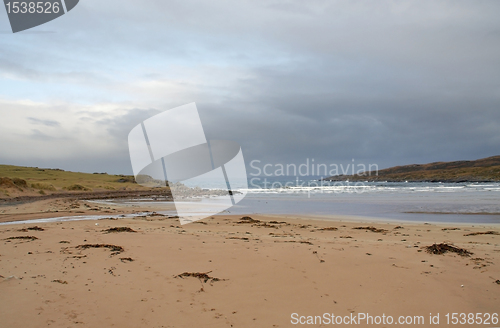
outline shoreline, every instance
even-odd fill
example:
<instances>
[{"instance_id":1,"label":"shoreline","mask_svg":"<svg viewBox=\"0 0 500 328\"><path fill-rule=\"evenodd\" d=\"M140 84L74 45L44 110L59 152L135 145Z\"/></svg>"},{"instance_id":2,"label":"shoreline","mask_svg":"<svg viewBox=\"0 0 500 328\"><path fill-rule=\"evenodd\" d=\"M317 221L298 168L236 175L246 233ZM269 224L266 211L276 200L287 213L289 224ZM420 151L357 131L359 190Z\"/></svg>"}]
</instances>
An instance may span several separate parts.
<instances>
[{"instance_id":1,"label":"shoreline","mask_svg":"<svg viewBox=\"0 0 500 328\"><path fill-rule=\"evenodd\" d=\"M423 225L448 226L452 225L466 227L485 227L500 228L500 223L488 223L452 222L420 221L402 220L385 218L357 216L341 215L333 215L329 216L325 215L301 215L298 217L288 214L268 214L255 213L251 214L235 215L238 216L262 216L271 218L297 220L301 221L321 221L333 223L341 223L345 222L375 224L400 224ZM49 223L60 222L83 221L96 221L110 219L114 220L138 217L152 216L162 216L169 218L175 215L160 214L155 211L143 210L145 211L134 211L131 213L126 213L110 215L99 214L85 215L76 215L36 218L25 219L25 217L10 221L2 221L0 217L0 226L14 225L19 224L28 224ZM236 216L233 214L222 214L220 213L212 216L224 217L227 216ZM198 220L202 222L204 219Z\"/></svg>"},{"instance_id":2,"label":"shoreline","mask_svg":"<svg viewBox=\"0 0 500 328\"><path fill-rule=\"evenodd\" d=\"M109 217L117 217L141 215L159 212L175 212L175 203L170 201L162 202L160 207L153 202L106 202L114 198L96 199L89 200L68 198L53 198L8 205L4 204L0 205L0 225L11 224L27 224L35 220L44 220L41 222L62 222L77 220L85 220L94 221ZM480 225L489 226L500 226L500 222L475 222L423 220L415 220L373 216L334 214L333 215L304 213L293 214L287 213L254 213L237 215L251 215L284 217L311 220L337 221L377 223L399 223L422 224L451 225L449 224L468 226ZM466 216L474 215L479 216L489 216L500 215L500 213L486 213L482 212L474 213L418 211L409 211L402 214L435 215L439 214L445 217L449 215ZM230 216L235 214L229 213L219 213L218 216Z\"/></svg>"},{"instance_id":3,"label":"shoreline","mask_svg":"<svg viewBox=\"0 0 500 328\"><path fill-rule=\"evenodd\" d=\"M138 204L118 204L96 202L92 200L87 200L71 198L51 198L34 201L28 201L17 204L4 204L0 205L0 223L23 221L38 219L48 219L61 217L88 216L93 216L97 215L110 216L127 215L154 211L155 207Z\"/></svg>"},{"instance_id":4,"label":"shoreline","mask_svg":"<svg viewBox=\"0 0 500 328\"><path fill-rule=\"evenodd\" d=\"M402 213L415 214L430 214L435 215L433 214L444 215L496 215L500 216L500 213L496 212L448 212L430 211L406 211Z\"/></svg>"},{"instance_id":5,"label":"shoreline","mask_svg":"<svg viewBox=\"0 0 500 328\"><path fill-rule=\"evenodd\" d=\"M302 214L298 215L286 214L272 214L254 213L249 215L255 215L260 216L304 220L334 222L342 223L343 222L362 223L377 224L402 224L421 225L428 226L426 225L444 226L455 225L467 227L488 226L500 229L500 222L496 223L484 223L480 222L478 223L464 222L434 221L422 221L406 220L387 218L362 216L348 215L334 215L312 214ZM227 214L218 214L218 216L223 216ZM226 215L232 215L231 213Z\"/></svg>"}]
</instances>

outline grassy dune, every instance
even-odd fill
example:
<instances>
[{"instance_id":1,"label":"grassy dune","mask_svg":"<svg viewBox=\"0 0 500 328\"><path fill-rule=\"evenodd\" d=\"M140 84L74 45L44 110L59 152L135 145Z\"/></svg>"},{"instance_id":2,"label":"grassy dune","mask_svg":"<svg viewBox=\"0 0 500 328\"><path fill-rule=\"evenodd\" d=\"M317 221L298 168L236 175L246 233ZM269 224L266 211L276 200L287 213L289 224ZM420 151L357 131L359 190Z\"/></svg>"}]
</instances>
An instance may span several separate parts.
<instances>
[{"instance_id":1,"label":"grassy dune","mask_svg":"<svg viewBox=\"0 0 500 328\"><path fill-rule=\"evenodd\" d=\"M34 167L25 167L9 165L0 165L0 198L21 196L40 195L44 195L57 193L86 192L133 190L146 190L147 188L136 184L133 176L115 175L110 175L103 173L96 173L92 174L86 173L64 171L59 169L45 169Z\"/></svg>"}]
</instances>

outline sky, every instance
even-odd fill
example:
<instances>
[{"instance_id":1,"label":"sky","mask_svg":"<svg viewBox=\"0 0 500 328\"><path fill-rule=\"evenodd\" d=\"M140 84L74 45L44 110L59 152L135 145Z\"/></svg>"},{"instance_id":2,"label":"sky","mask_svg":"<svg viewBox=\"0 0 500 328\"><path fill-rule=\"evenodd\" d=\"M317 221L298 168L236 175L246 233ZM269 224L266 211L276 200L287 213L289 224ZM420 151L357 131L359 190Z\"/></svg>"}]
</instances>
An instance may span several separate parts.
<instances>
[{"instance_id":1,"label":"sky","mask_svg":"<svg viewBox=\"0 0 500 328\"><path fill-rule=\"evenodd\" d=\"M500 154L500 2L495 0L341 1L312 0L304 1L178 1L82 0L73 10L55 20L23 32L12 34L5 10L0 9L0 164L58 168L75 171L132 174L127 142L127 135L133 127L155 114L192 102L196 103L208 139L234 140L240 143L246 163L259 159L261 164L300 164L313 159L315 163L336 164L357 163L376 164L381 168L405 164L477 159Z\"/></svg>"}]
</instances>

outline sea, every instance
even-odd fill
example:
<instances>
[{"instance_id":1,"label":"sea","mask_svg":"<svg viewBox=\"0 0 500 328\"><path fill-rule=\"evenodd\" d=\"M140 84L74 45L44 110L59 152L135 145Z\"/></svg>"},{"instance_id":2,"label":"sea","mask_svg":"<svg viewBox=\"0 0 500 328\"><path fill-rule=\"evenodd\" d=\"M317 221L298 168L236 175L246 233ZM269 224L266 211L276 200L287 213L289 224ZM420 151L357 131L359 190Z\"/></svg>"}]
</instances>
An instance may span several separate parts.
<instances>
[{"instance_id":1,"label":"sea","mask_svg":"<svg viewBox=\"0 0 500 328\"><path fill-rule=\"evenodd\" d=\"M490 223L500 223L500 183L476 183L402 182L377 182L323 181L321 177L308 177L304 179L300 177L281 176L277 177L253 177L248 180L248 188L232 188L246 193L245 198L225 212L232 214L274 214L332 216L363 217L380 220L413 221L417 222Z\"/></svg>"}]
</instances>

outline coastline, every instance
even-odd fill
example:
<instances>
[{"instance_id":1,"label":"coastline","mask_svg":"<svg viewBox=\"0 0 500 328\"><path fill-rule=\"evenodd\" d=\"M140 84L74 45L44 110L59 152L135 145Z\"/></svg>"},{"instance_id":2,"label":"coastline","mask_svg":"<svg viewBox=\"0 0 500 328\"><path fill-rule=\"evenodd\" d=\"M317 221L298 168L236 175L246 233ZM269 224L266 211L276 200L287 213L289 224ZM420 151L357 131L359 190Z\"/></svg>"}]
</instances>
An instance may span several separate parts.
<instances>
[{"instance_id":1,"label":"coastline","mask_svg":"<svg viewBox=\"0 0 500 328\"><path fill-rule=\"evenodd\" d=\"M149 215L156 213L168 216L175 212L175 203L169 199L159 202L147 200L143 201L137 199L117 198L94 199L62 198L53 197L48 199L42 199L20 202L0 204L0 224L15 224L16 222L29 224L41 220L45 222L63 222L73 219L94 221L106 218L119 218ZM234 215L254 215L270 217L280 217L303 220L321 220L342 222L387 223L423 224L428 223L439 225L455 225L472 226L477 225L500 226L500 221L491 221L487 222L436 220L435 217L450 217L454 216L475 217L499 217L500 213L478 212L450 212L428 211L402 211L400 216L392 216L371 215L346 214L338 213L332 214L318 213L312 214L311 211L294 213L290 212L246 212L236 211L220 213L217 216ZM421 217L414 219L403 217L407 214L416 214Z\"/></svg>"}]
</instances>

